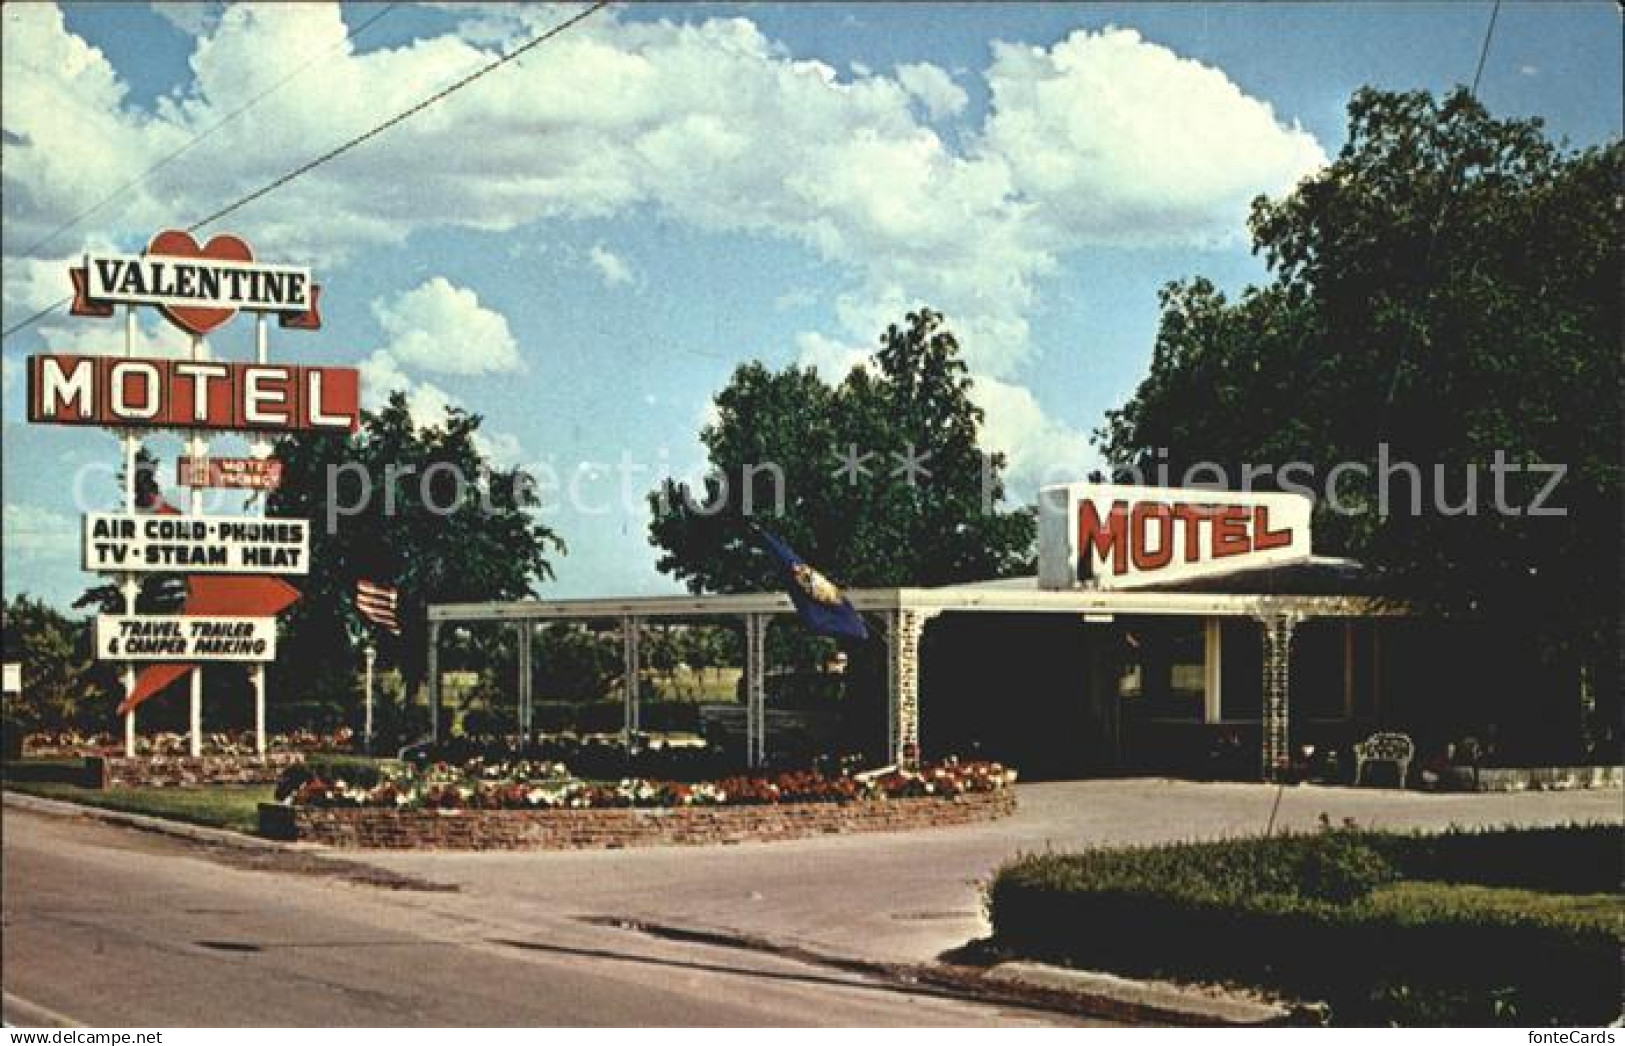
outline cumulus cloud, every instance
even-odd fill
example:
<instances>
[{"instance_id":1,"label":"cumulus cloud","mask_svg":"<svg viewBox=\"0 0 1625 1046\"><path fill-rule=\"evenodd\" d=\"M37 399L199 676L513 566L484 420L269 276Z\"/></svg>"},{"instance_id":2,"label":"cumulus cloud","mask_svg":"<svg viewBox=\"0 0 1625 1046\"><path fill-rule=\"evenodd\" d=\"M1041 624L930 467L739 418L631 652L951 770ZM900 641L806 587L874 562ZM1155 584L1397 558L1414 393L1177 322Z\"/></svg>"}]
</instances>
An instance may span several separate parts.
<instances>
[{"instance_id":1,"label":"cumulus cloud","mask_svg":"<svg viewBox=\"0 0 1625 1046\"><path fill-rule=\"evenodd\" d=\"M601 244L597 244L590 248L588 255L590 263L607 286L618 286L632 283L635 279L632 270L625 260Z\"/></svg>"},{"instance_id":2,"label":"cumulus cloud","mask_svg":"<svg viewBox=\"0 0 1625 1046\"><path fill-rule=\"evenodd\" d=\"M430 382L417 379L407 373L390 351L379 349L360 364L363 405L368 410L377 411L387 404L393 393L400 392L406 395L408 409L415 425L421 428L443 424L446 407L455 405L455 401L445 390Z\"/></svg>"},{"instance_id":3,"label":"cumulus cloud","mask_svg":"<svg viewBox=\"0 0 1625 1046\"><path fill-rule=\"evenodd\" d=\"M1251 197L1286 190L1327 160L1311 133L1281 124L1268 103L1248 96L1220 70L1180 56L1126 28L1076 32L1049 49L998 43L987 76L993 101L981 148L1004 161L1014 194L1040 206L1049 237L1062 244L1082 240L1099 243L1188 243L1238 235Z\"/></svg>"},{"instance_id":4,"label":"cumulus cloud","mask_svg":"<svg viewBox=\"0 0 1625 1046\"><path fill-rule=\"evenodd\" d=\"M456 287L443 277L435 277L389 301L374 302L373 312L390 341L386 351L402 364L438 373L472 375L523 370L523 362L507 321L501 313L481 305L474 290Z\"/></svg>"},{"instance_id":5,"label":"cumulus cloud","mask_svg":"<svg viewBox=\"0 0 1625 1046\"><path fill-rule=\"evenodd\" d=\"M847 376L854 367L872 367L872 351L862 346L844 343L817 332L803 332L797 336L798 364L816 369L824 380L832 384L837 384Z\"/></svg>"},{"instance_id":6,"label":"cumulus cloud","mask_svg":"<svg viewBox=\"0 0 1625 1046\"><path fill-rule=\"evenodd\" d=\"M985 449L1006 454L1009 478L1020 495L1030 498L1043 483L1077 480L1099 461L1085 434L1048 416L1029 389L983 376L976 379L971 390L971 400L984 411L981 443Z\"/></svg>"},{"instance_id":7,"label":"cumulus cloud","mask_svg":"<svg viewBox=\"0 0 1625 1046\"><path fill-rule=\"evenodd\" d=\"M898 66L896 71L898 81L904 89L923 106L928 116L935 119L956 115L963 111L968 103L968 93L952 80L949 74L934 64L923 62Z\"/></svg>"},{"instance_id":8,"label":"cumulus cloud","mask_svg":"<svg viewBox=\"0 0 1625 1046\"><path fill-rule=\"evenodd\" d=\"M1028 320L1044 278L1067 253L1103 244L1211 244L1237 235L1251 196L1284 189L1325 160L1316 140L1237 87L1221 70L1184 58L1130 30L1078 31L1048 47L998 43L984 71L990 106L979 124L958 126L951 145L928 123L965 117L967 93L948 73L925 62L846 80L826 63L796 57L745 18L624 23L606 11L509 66L245 210L259 251L328 265L359 249L397 243L429 225L501 232L546 219L586 220L650 210L696 230L764 236L798 244L830 266L840 329L824 333L833 342L866 342L905 305L927 302L950 316L977 374L1014 387L1030 351ZM104 55L69 32L55 6L18 4L5 19L3 186L8 270L35 240L279 81L318 50L329 55L212 135L208 163L165 172L127 193L109 233L128 241L168 224L185 224L488 62L561 10L479 8L477 33L446 33L356 54L337 5L231 5L195 40L191 83L149 105L136 104ZM486 317L484 347L465 357L402 321L394 362L462 374L509 370L519 361L503 319L448 284L422 293L421 304ZM7 306L36 294L26 273L6 283ZM591 259L607 281L620 271Z\"/></svg>"},{"instance_id":9,"label":"cumulus cloud","mask_svg":"<svg viewBox=\"0 0 1625 1046\"><path fill-rule=\"evenodd\" d=\"M192 36L200 36L212 30L219 20L221 5L200 0L154 0L150 5L154 12L181 31Z\"/></svg>"}]
</instances>

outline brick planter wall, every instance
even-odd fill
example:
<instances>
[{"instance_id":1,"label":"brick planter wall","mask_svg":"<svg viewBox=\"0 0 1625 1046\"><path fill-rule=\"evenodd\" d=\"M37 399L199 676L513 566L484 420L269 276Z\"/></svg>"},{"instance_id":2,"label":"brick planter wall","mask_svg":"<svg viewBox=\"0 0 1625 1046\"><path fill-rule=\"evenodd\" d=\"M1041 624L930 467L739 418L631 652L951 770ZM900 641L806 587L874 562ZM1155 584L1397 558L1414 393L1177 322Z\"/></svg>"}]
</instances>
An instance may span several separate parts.
<instances>
[{"instance_id":1,"label":"brick planter wall","mask_svg":"<svg viewBox=\"0 0 1625 1046\"><path fill-rule=\"evenodd\" d=\"M1549 791L1620 788L1625 786L1625 768L1618 766L1571 766L1567 767L1483 768L1475 771L1465 768L1452 769L1449 779L1452 786L1466 790L1486 792Z\"/></svg>"},{"instance_id":2,"label":"brick planter wall","mask_svg":"<svg viewBox=\"0 0 1625 1046\"><path fill-rule=\"evenodd\" d=\"M92 787L195 786L203 785L275 783L284 768L304 762L305 754L295 752L274 752L263 756L205 755L200 757L180 756L94 756L86 758L86 777Z\"/></svg>"},{"instance_id":3,"label":"brick planter wall","mask_svg":"<svg viewBox=\"0 0 1625 1046\"><path fill-rule=\"evenodd\" d=\"M626 809L457 810L295 807L263 803L259 809L260 834L274 838L291 839L347 848L456 850L605 849L662 845L704 845L785 840L846 833L898 831L967 824L995 819L1014 812L1016 801L1013 789L944 799L928 798L842 803L801 803L751 806Z\"/></svg>"}]
</instances>

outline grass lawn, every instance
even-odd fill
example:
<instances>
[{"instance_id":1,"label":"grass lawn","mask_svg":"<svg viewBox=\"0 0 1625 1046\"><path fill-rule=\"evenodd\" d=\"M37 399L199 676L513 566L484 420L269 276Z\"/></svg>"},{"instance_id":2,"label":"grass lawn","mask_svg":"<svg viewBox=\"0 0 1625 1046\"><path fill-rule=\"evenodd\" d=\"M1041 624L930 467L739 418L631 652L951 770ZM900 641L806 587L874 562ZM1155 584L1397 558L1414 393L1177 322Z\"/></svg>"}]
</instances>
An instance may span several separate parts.
<instances>
[{"instance_id":1,"label":"grass lawn","mask_svg":"<svg viewBox=\"0 0 1625 1046\"><path fill-rule=\"evenodd\" d=\"M80 803L85 805L158 817L252 834L257 830L257 807L259 803L273 801L274 785L210 786L191 788L164 787L95 789L54 781L22 781L6 780L5 788L19 793Z\"/></svg>"}]
</instances>

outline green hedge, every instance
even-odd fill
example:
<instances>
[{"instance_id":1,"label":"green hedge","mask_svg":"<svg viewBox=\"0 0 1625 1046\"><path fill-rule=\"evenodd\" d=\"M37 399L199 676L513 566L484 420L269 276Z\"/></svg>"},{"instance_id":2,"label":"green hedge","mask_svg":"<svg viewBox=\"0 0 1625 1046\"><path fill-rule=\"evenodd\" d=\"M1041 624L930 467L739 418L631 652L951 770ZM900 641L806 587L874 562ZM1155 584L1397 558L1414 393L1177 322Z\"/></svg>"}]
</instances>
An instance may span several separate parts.
<instances>
[{"instance_id":1,"label":"green hedge","mask_svg":"<svg viewBox=\"0 0 1625 1046\"><path fill-rule=\"evenodd\" d=\"M1246 983L1329 1003L1336 1024L1603 1024L1619 1016L1621 993L1620 899L1573 896L1578 890L1618 891L1622 835L1619 827L1578 827L1422 836L1330 830L1320 834L1019 858L998 871L988 890L988 904L998 946L1024 955L1132 975Z\"/></svg>"}]
</instances>

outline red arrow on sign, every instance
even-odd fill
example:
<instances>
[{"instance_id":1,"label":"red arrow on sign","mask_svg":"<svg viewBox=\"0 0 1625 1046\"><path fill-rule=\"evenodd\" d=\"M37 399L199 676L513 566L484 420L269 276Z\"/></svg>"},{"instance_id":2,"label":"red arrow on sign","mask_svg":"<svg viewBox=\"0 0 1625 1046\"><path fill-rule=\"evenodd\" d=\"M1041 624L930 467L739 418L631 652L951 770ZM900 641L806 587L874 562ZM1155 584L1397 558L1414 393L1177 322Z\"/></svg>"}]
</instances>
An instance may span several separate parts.
<instances>
[{"instance_id":1,"label":"red arrow on sign","mask_svg":"<svg viewBox=\"0 0 1625 1046\"><path fill-rule=\"evenodd\" d=\"M275 616L300 598L300 591L276 577L249 575L190 575L187 580L188 594L182 610L183 615L212 616ZM194 664L156 664L143 669L138 673L134 688L117 709L122 716L196 668Z\"/></svg>"}]
</instances>

